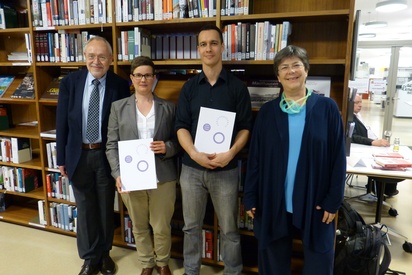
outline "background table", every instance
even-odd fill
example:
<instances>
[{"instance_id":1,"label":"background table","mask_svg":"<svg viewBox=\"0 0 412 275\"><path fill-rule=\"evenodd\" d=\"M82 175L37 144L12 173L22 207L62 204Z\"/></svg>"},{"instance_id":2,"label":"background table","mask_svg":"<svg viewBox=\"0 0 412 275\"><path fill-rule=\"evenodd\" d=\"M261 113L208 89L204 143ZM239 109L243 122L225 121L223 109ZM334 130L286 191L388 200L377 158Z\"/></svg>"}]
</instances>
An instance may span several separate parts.
<instances>
[{"instance_id":1,"label":"background table","mask_svg":"<svg viewBox=\"0 0 412 275\"><path fill-rule=\"evenodd\" d=\"M404 171L399 171L376 169L371 166L375 164L373 154L380 153L392 152L392 147L378 147L351 143L350 156L347 157L347 173L362 175L365 175L374 179L377 183L381 185L381 188L377 188L377 202L375 219L375 223L380 223L381 219L381 214L385 187L386 183L397 182L407 179L412 179L412 168L408 168ZM412 150L406 146L400 146L399 152L406 160L412 161Z\"/></svg>"}]
</instances>

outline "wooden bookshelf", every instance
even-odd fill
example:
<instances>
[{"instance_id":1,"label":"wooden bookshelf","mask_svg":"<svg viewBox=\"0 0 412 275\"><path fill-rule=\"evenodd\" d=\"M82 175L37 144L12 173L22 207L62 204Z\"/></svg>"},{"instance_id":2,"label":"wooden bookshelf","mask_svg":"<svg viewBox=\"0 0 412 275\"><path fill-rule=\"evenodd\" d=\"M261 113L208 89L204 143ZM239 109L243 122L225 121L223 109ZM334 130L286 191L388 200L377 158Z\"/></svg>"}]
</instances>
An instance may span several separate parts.
<instances>
[{"instance_id":1,"label":"wooden bookshelf","mask_svg":"<svg viewBox=\"0 0 412 275\"><path fill-rule=\"evenodd\" d=\"M41 179L43 187L28 193L6 192L5 196L12 198L5 212L0 212L0 220L28 226L40 227L48 231L74 236L75 233L64 231L50 226L50 212L46 211L47 226L38 226L33 220L37 215L37 205L32 201L45 200L47 208L50 202L62 202L73 204L62 200L48 198L45 183L46 174L54 170L47 167L46 144L54 139L40 137L40 132L55 129L57 100L42 100L41 96L51 81L66 68L78 69L85 66L85 62L36 62L35 35L41 33L83 30L106 37L113 46L114 59L111 68L114 72L127 79L130 72L130 61L117 61L118 41L121 31L133 30L134 26L149 30L154 35L190 32L197 32L203 24L211 23L223 28L226 24L249 23L267 21L276 24L286 20L292 24L292 32L289 38L289 43L306 48L310 59L310 76L327 76L332 79L330 97L336 100L346 126L346 116L352 42L355 0L342 1L320 0L264 0L254 1L249 10L249 15L227 16L220 16L221 2L216 0L216 17L208 18L192 18L152 21L126 22L115 22L115 0L109 0L113 5L113 23L79 25L73 26L33 27L32 0L17 0L10 3L27 9L29 27L0 30L0 75L13 75L18 76L0 100L0 104L7 104L11 106L13 124L29 121L38 121L36 126L17 126L0 132L0 136L13 137L27 137L31 139L36 152L32 161L20 164L0 163L0 164L41 170ZM272 60L244 60L240 61L223 61L224 67L228 69L240 69L244 71L239 77L257 77L274 78ZM188 76L160 76L155 92L158 96L176 102L181 88ZM34 73L35 99L14 99L10 97L24 75L29 72ZM157 69L201 69L201 62L197 59L165 59L159 60L153 59ZM33 63L7 61L7 56L10 52L26 50L25 36L28 32L33 52ZM114 244L119 246L130 247L124 240L124 220L125 210L121 208L116 216L118 226L116 230ZM214 232L214 259L204 260L205 264L223 266L221 262L217 261L217 236L219 231L217 218L215 217L204 226ZM172 256L182 258L183 240L182 234L174 234ZM246 230L241 230L241 235L247 245L243 250L256 249L253 233ZM257 266L245 256L244 272L258 273ZM302 258L297 257L293 259L294 272L300 273L303 263ZM244 250L243 255L249 255ZM299 251L299 244L295 247Z\"/></svg>"}]
</instances>

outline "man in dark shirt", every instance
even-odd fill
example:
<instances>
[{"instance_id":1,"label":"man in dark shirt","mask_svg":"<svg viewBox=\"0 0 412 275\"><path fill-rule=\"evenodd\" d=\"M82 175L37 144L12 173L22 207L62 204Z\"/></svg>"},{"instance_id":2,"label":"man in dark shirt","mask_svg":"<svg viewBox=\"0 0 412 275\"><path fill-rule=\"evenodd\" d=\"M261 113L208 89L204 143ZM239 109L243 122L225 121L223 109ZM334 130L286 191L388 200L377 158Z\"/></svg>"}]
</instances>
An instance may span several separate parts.
<instances>
[{"instance_id":1,"label":"man in dark shirt","mask_svg":"<svg viewBox=\"0 0 412 275\"><path fill-rule=\"evenodd\" d=\"M202 63L202 72L185 83L180 93L175 125L180 144L185 151L180 181L182 193L183 211L185 225L183 229L184 233L184 260L185 274L190 275L199 274L202 252L202 226L206 208L208 194L210 194L219 221L221 241L220 246L226 274L241 274L242 266L240 239L237 225L238 207L238 176L236 155L245 145L248 139L252 121L250 97L246 85L241 81L222 68L222 55L224 48L222 33L216 26L204 26L198 36L198 50ZM195 148L194 144L200 111L200 107L204 107L236 113L235 123L229 151L221 153L210 153L200 152Z\"/></svg>"}]
</instances>

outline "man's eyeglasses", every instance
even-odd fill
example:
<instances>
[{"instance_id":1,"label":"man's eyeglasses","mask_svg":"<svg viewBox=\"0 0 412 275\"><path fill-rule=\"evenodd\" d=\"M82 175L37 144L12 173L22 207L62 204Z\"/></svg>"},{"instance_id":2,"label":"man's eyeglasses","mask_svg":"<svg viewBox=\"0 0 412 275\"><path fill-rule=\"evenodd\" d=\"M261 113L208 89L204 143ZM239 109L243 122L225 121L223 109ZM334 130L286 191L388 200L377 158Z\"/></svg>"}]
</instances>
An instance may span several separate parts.
<instances>
[{"instance_id":1,"label":"man's eyeglasses","mask_svg":"<svg viewBox=\"0 0 412 275\"><path fill-rule=\"evenodd\" d=\"M359 104L363 102L361 101L354 101L355 104Z\"/></svg>"},{"instance_id":2,"label":"man's eyeglasses","mask_svg":"<svg viewBox=\"0 0 412 275\"><path fill-rule=\"evenodd\" d=\"M101 55L97 56L93 54L88 55L86 56L89 61L93 61L97 58L100 62L106 62L108 59L108 57L104 56Z\"/></svg>"},{"instance_id":3,"label":"man's eyeglasses","mask_svg":"<svg viewBox=\"0 0 412 275\"><path fill-rule=\"evenodd\" d=\"M131 74L135 79L140 80L144 77L147 80L152 80L154 78L154 74L146 74L134 73L136 74Z\"/></svg>"},{"instance_id":4,"label":"man's eyeglasses","mask_svg":"<svg viewBox=\"0 0 412 275\"><path fill-rule=\"evenodd\" d=\"M296 71L296 70L300 70L304 65L300 63L295 63L297 64L287 65L283 65L279 66L279 69L278 70L283 73L285 73L289 71L290 69Z\"/></svg>"}]
</instances>

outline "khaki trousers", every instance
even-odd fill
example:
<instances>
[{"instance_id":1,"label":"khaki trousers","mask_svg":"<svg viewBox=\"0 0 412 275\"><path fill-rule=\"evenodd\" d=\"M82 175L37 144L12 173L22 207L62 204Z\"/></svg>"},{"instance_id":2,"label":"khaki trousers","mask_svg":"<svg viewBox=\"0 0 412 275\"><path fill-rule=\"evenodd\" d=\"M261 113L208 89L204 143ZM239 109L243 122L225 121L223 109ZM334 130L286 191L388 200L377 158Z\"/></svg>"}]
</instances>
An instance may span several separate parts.
<instances>
[{"instance_id":1,"label":"khaki trousers","mask_svg":"<svg viewBox=\"0 0 412 275\"><path fill-rule=\"evenodd\" d=\"M176 196L176 181L169 181L171 182L158 183L158 188L150 190L137 191L121 194L122 199L127 209L133 225L133 232L136 244L137 255L142 268L151 268L155 266L163 266L167 265L170 258L171 242L171 221L174 211L174 207Z\"/></svg>"}]
</instances>

